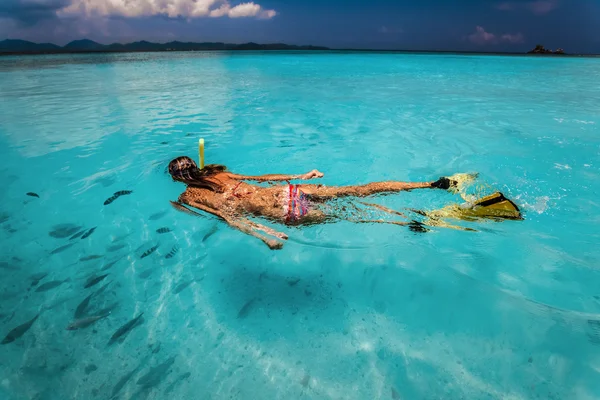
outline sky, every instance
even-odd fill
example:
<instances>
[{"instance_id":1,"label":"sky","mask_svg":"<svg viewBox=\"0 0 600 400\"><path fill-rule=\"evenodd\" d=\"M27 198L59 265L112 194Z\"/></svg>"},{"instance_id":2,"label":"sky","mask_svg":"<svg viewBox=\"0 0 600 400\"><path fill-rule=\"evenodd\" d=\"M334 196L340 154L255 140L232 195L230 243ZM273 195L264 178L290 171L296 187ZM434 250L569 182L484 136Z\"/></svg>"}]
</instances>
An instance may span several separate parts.
<instances>
[{"instance_id":1,"label":"sky","mask_svg":"<svg viewBox=\"0 0 600 400\"><path fill-rule=\"evenodd\" d=\"M88 38L104 44L145 40L157 42L180 41L215 41L233 43L255 42L322 45L334 48L357 48L417 50L496 51L526 51L538 44L554 49L561 48L574 53L600 53L600 0L327 0L58 0L0 0L0 39L20 39L64 45L72 40Z\"/></svg>"}]
</instances>

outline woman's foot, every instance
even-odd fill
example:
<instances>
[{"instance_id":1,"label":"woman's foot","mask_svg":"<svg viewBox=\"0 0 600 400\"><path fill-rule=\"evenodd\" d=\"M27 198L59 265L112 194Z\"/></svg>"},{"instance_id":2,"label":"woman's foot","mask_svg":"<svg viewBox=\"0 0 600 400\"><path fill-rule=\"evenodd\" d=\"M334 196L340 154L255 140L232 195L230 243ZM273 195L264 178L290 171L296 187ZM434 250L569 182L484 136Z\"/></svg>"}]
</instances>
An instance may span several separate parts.
<instances>
[{"instance_id":1,"label":"woman's foot","mask_svg":"<svg viewBox=\"0 0 600 400\"><path fill-rule=\"evenodd\" d=\"M448 177L440 177L437 181L433 182L431 186L433 187L451 191L456 193L462 190L476 180L479 174L477 173L458 173Z\"/></svg>"},{"instance_id":2,"label":"woman's foot","mask_svg":"<svg viewBox=\"0 0 600 400\"><path fill-rule=\"evenodd\" d=\"M450 188L454 188L457 186L458 182L454 180L452 180L446 177L440 177L439 179L431 184L432 187L441 189L445 190L449 190Z\"/></svg>"}]
</instances>

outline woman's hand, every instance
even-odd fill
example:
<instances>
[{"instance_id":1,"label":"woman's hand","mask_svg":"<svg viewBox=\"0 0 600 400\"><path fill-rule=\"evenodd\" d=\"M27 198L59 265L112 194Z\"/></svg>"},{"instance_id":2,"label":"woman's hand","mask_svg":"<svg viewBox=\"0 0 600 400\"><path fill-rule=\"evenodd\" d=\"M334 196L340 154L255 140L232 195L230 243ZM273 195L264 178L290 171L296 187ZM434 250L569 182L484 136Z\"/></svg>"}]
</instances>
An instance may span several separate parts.
<instances>
[{"instance_id":1,"label":"woman's hand","mask_svg":"<svg viewBox=\"0 0 600 400\"><path fill-rule=\"evenodd\" d=\"M273 250L279 250L283 248L283 243L279 241L272 239L266 241L265 242L270 249Z\"/></svg>"},{"instance_id":2,"label":"woman's hand","mask_svg":"<svg viewBox=\"0 0 600 400\"><path fill-rule=\"evenodd\" d=\"M305 174L301 175L300 179L305 180L307 180L315 178L321 178L325 175L319 171L315 169Z\"/></svg>"}]
</instances>

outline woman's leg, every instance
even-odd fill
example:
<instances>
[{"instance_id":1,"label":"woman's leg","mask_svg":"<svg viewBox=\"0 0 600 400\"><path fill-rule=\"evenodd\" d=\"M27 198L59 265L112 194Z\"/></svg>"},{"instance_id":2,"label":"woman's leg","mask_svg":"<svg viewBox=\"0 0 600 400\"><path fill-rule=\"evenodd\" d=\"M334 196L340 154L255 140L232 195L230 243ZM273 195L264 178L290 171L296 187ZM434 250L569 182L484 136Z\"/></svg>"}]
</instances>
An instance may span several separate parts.
<instances>
[{"instance_id":1,"label":"woman's leg","mask_svg":"<svg viewBox=\"0 0 600 400\"><path fill-rule=\"evenodd\" d=\"M327 199L327 198L344 197L348 196L359 197L364 197L380 193L390 193L423 188L434 188L434 182L419 182L413 183L409 182L390 181L386 182L375 182L363 185L350 186L332 187L317 185L301 185L300 190L307 195L311 197Z\"/></svg>"}]
</instances>

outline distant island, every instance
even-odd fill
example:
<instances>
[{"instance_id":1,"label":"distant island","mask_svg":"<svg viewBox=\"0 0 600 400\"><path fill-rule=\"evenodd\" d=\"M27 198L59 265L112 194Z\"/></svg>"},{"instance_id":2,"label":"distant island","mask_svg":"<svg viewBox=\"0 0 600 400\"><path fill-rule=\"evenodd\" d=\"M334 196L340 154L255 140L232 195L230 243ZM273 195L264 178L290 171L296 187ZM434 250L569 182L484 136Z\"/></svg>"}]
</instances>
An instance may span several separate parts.
<instances>
[{"instance_id":1,"label":"distant island","mask_svg":"<svg viewBox=\"0 0 600 400\"><path fill-rule=\"evenodd\" d=\"M115 43L108 45L101 44L88 39L78 40L73 41L62 47L51 43L37 43L21 40L7 39L0 42L0 54L51 54L64 53L117 52L151 52L174 51L195 51L218 50L329 50L328 48L320 46L303 46L289 45L280 43L268 44L258 44L253 42L242 44L232 44L217 42L205 42L199 43L174 41L162 44L145 41L141 41L125 44Z\"/></svg>"},{"instance_id":2,"label":"distant island","mask_svg":"<svg viewBox=\"0 0 600 400\"><path fill-rule=\"evenodd\" d=\"M542 45L537 44L534 49L529 51L528 54L550 54L561 55L565 55L565 54L564 50L560 48L554 51L547 49Z\"/></svg>"}]
</instances>

